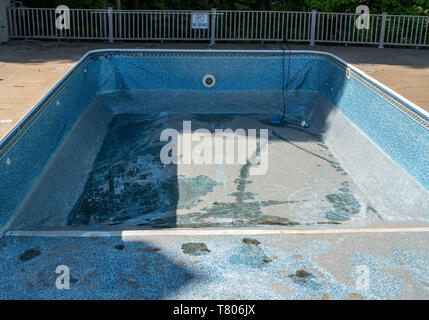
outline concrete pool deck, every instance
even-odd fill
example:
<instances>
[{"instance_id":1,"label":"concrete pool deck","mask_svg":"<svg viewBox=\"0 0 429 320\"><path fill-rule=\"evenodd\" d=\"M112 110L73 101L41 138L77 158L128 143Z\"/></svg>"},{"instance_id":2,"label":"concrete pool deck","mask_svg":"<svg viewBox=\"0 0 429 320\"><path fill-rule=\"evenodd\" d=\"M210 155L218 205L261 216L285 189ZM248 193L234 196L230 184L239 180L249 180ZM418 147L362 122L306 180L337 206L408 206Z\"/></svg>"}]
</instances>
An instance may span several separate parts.
<instances>
[{"instance_id":1,"label":"concrete pool deck","mask_svg":"<svg viewBox=\"0 0 429 320\"><path fill-rule=\"evenodd\" d=\"M0 266L0 298L48 299L53 298L83 299L87 298L110 299L263 299L387 299L392 298L413 299L429 299L429 228L427 223L407 222L391 222L369 226L342 229L332 226L316 229L273 228L187 229L128 230L124 227L108 229L104 227L97 232L75 228L68 230L15 231L8 233L0 241L0 258L3 262ZM106 44L67 44L59 47L54 43L37 43L6 47L0 53L0 92L2 99L1 118L13 120L0 125L7 130L88 50L110 47ZM407 94L406 85L414 86L421 75L421 99L427 98L424 88L428 73L428 51L385 49L293 46L292 49L337 50L331 52L363 69L372 69L368 73L427 110L428 106ZM55 285L58 274L56 270L59 265L66 265L71 271L70 290L58 290ZM378 72L387 78L394 79L390 67L395 68L402 92L386 80L377 77ZM114 48L157 48L156 44L114 44ZM413 60L413 66L406 69L413 73L407 78L401 66ZM206 45L190 44L188 48L206 48ZM261 46L235 46L240 48L255 49ZM396 52L403 52L394 66ZM220 44L219 49L232 47ZM267 45L262 49L279 48ZM365 57L362 52L373 52ZM175 48L180 45L164 45Z\"/></svg>"}]
</instances>

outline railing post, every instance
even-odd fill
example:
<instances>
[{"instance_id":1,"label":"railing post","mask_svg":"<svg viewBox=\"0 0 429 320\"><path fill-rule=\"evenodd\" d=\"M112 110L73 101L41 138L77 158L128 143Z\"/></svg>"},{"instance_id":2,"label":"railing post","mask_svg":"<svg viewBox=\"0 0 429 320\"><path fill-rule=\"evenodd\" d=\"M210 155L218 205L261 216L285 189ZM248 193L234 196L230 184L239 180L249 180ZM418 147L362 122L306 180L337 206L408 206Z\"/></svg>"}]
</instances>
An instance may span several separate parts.
<instances>
[{"instance_id":1,"label":"railing post","mask_svg":"<svg viewBox=\"0 0 429 320\"><path fill-rule=\"evenodd\" d=\"M382 22L381 29L380 33L379 44L378 48L383 48L385 34L386 18L387 14L388 13L384 12L382 14Z\"/></svg>"},{"instance_id":2,"label":"railing post","mask_svg":"<svg viewBox=\"0 0 429 320\"><path fill-rule=\"evenodd\" d=\"M113 37L113 9L112 7L108 7L108 18L109 36L109 42L112 43L114 42Z\"/></svg>"},{"instance_id":3,"label":"railing post","mask_svg":"<svg viewBox=\"0 0 429 320\"><path fill-rule=\"evenodd\" d=\"M0 0L0 43L8 41L9 32L8 29L8 22L9 20L7 16L7 13L9 9L9 1L7 0Z\"/></svg>"},{"instance_id":4,"label":"railing post","mask_svg":"<svg viewBox=\"0 0 429 320\"><path fill-rule=\"evenodd\" d=\"M310 46L314 46L315 44L315 34L316 20L316 16L317 12L316 10L312 10L311 15L311 27L310 42Z\"/></svg>"},{"instance_id":5,"label":"railing post","mask_svg":"<svg viewBox=\"0 0 429 320\"><path fill-rule=\"evenodd\" d=\"M211 25L210 29L211 33L210 41L210 45L214 45L215 43L215 39L216 35L215 31L216 25L216 8L212 8L211 11Z\"/></svg>"}]
</instances>

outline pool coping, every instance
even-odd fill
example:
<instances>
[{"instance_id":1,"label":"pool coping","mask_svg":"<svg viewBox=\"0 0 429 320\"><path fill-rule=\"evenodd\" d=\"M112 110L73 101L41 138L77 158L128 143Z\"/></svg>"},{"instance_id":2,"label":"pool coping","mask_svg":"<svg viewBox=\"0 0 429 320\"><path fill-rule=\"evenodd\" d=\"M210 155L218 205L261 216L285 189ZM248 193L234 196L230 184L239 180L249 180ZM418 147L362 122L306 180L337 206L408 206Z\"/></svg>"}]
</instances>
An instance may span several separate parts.
<instances>
[{"instance_id":1,"label":"pool coping","mask_svg":"<svg viewBox=\"0 0 429 320\"><path fill-rule=\"evenodd\" d=\"M108 231L102 230L44 230L14 230L6 231L5 236L14 237L71 237L75 238L122 237L120 238L133 237L169 236L191 236L230 235L262 235L266 234L271 235L277 234L292 235L325 234L340 234L363 233L418 233L429 232L429 227L391 227L379 228L381 227L366 228L356 227L358 228L314 229L291 229L281 227L277 228L221 228L215 229L211 228L195 229L182 228L164 229L132 229L122 228L119 230Z\"/></svg>"}]
</instances>

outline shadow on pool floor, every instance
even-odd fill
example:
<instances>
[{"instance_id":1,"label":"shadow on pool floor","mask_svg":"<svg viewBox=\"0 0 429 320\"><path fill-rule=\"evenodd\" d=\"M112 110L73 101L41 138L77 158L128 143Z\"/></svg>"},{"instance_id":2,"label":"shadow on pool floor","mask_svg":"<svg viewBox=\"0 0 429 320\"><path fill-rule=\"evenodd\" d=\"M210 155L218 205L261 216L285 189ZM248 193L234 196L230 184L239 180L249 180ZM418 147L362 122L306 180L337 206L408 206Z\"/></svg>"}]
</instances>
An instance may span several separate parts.
<instances>
[{"instance_id":1,"label":"shadow on pool floor","mask_svg":"<svg viewBox=\"0 0 429 320\"><path fill-rule=\"evenodd\" d=\"M270 115L227 115L221 114L161 115L122 114L115 117L111 123L100 151L97 156L83 193L68 217L67 224L72 226L83 225L103 225L123 224L162 228L183 227L187 228L267 226L334 225L352 221L361 221L374 218L376 213L325 145L321 136L308 130L285 123L273 126L268 120ZM183 121L191 121L192 132L203 127L213 134L216 129L244 129L247 134L253 128L259 134L263 128L268 130L268 144L263 146L267 156L267 172L262 175L251 175L251 168L256 166L249 161L241 164L183 164L180 150L169 150L179 154L178 164L173 163L166 165L161 162L160 153L167 142L160 141L161 132L167 128L177 129L180 136L179 141L183 141ZM256 140L257 153L260 153L262 139ZM194 140L193 151L200 142Z\"/></svg>"}]
</instances>

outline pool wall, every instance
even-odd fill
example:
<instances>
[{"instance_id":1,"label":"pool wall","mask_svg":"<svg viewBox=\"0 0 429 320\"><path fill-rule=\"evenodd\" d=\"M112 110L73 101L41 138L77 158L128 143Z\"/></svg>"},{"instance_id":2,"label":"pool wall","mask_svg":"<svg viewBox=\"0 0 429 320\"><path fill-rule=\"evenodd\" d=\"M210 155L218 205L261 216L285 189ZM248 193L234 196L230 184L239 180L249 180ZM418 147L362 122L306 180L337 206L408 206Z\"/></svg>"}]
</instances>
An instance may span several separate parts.
<instances>
[{"instance_id":1,"label":"pool wall","mask_svg":"<svg viewBox=\"0 0 429 320\"><path fill-rule=\"evenodd\" d=\"M66 192L58 189L48 178L55 172L60 185L64 185L74 176L58 176L63 172L73 172L73 163L87 158L86 166L79 169L83 179L93 157L88 155L88 148L78 149L100 139L113 113L152 111L150 100L164 105L167 112L188 113L281 113L281 93L283 65L287 84L287 114L291 117L311 120L312 126L326 136L344 162L345 168L355 171L362 189L378 191L374 198L378 199L387 193L390 199L408 199L402 206L399 200L394 205L398 213L418 217L428 208L427 198L429 186L429 123L427 113L356 69L330 54L307 51L284 52L270 51L124 50L102 50L89 52L76 65L14 128L0 143L0 227L3 231L17 208L31 207L31 201L37 192L39 201L56 201L60 203ZM201 80L206 73L216 76L216 86L210 89L203 87ZM76 148L62 149L64 139L69 139ZM246 101L249 92L261 98ZM85 112L92 121L86 123L81 119ZM94 142L91 154L96 154L98 144ZM376 168L388 168L381 176ZM84 133L93 136L96 140L85 139ZM350 148L350 141L356 141L356 148ZM350 78L346 77L346 68L350 68ZM96 128L91 135L91 122ZM57 162L60 151L63 161ZM78 125L84 126L87 130L79 130ZM360 160L347 154L355 154Z\"/></svg>"}]
</instances>

